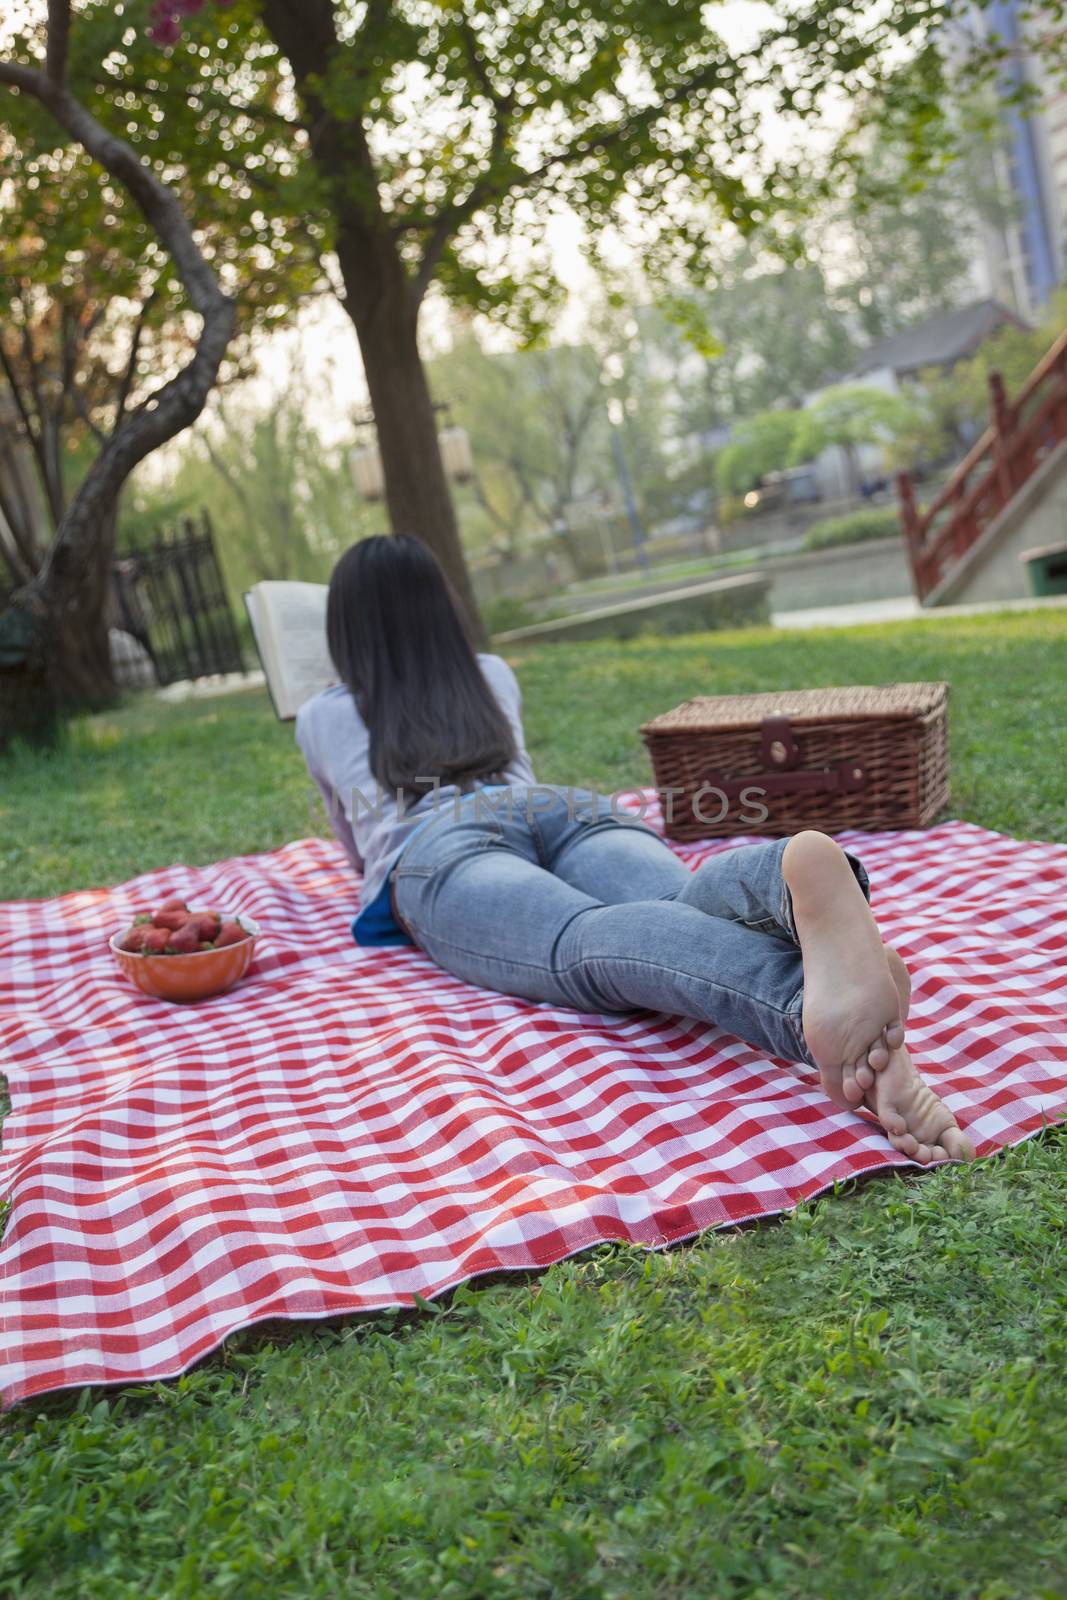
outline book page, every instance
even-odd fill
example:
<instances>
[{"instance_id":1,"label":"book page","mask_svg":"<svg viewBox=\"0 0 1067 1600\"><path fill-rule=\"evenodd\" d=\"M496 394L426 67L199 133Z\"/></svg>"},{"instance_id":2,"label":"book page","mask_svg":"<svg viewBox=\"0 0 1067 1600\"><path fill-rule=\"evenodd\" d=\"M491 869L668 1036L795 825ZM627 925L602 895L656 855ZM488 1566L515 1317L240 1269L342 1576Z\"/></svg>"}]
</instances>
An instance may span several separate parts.
<instances>
[{"instance_id":1,"label":"book page","mask_svg":"<svg viewBox=\"0 0 1067 1600\"><path fill-rule=\"evenodd\" d=\"M248 607L265 672L279 719L292 719L301 705L338 679L328 653L325 631L327 586L300 582L267 581L255 585L248 595Z\"/></svg>"}]
</instances>

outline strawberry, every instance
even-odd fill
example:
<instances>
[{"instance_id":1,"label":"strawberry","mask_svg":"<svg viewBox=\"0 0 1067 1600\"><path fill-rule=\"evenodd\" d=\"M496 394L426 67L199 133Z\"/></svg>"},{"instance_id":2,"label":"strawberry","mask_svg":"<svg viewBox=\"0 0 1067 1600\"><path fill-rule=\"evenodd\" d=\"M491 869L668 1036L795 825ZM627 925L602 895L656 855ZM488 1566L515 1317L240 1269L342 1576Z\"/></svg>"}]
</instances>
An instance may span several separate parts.
<instances>
[{"instance_id":1,"label":"strawberry","mask_svg":"<svg viewBox=\"0 0 1067 1600\"><path fill-rule=\"evenodd\" d=\"M146 929L143 937L142 952L147 955L164 953L170 936L169 930L152 926Z\"/></svg>"},{"instance_id":2,"label":"strawberry","mask_svg":"<svg viewBox=\"0 0 1067 1600\"><path fill-rule=\"evenodd\" d=\"M198 924L201 940L205 942L213 942L218 935L221 924L221 919L218 913L213 911L207 911L193 914L193 918Z\"/></svg>"},{"instance_id":3,"label":"strawberry","mask_svg":"<svg viewBox=\"0 0 1067 1600\"><path fill-rule=\"evenodd\" d=\"M190 919L190 914L187 909L159 909L154 914L152 920L154 927L175 931L184 926Z\"/></svg>"},{"instance_id":4,"label":"strawberry","mask_svg":"<svg viewBox=\"0 0 1067 1600\"><path fill-rule=\"evenodd\" d=\"M147 924L136 923L127 930L117 947L124 951L134 953L142 950L148 930Z\"/></svg>"},{"instance_id":5,"label":"strawberry","mask_svg":"<svg viewBox=\"0 0 1067 1600\"><path fill-rule=\"evenodd\" d=\"M249 937L247 932L235 919L222 922L217 938L215 942L215 947L220 948L236 944Z\"/></svg>"},{"instance_id":6,"label":"strawberry","mask_svg":"<svg viewBox=\"0 0 1067 1600\"><path fill-rule=\"evenodd\" d=\"M171 932L167 941L167 947L168 951L179 954L190 953L197 951L200 943L200 932L198 923L195 918L189 918L182 926Z\"/></svg>"},{"instance_id":7,"label":"strawberry","mask_svg":"<svg viewBox=\"0 0 1067 1600\"><path fill-rule=\"evenodd\" d=\"M171 898L162 903L157 909L160 911L189 911L185 901L179 898Z\"/></svg>"}]
</instances>

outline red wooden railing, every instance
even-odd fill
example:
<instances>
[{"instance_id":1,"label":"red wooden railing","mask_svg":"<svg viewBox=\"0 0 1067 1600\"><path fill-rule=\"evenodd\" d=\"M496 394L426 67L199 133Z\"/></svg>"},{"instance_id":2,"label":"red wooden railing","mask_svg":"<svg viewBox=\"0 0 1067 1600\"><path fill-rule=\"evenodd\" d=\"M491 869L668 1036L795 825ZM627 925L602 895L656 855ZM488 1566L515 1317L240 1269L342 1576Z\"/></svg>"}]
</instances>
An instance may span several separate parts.
<instances>
[{"instance_id":1,"label":"red wooden railing","mask_svg":"<svg viewBox=\"0 0 1067 1600\"><path fill-rule=\"evenodd\" d=\"M898 474L900 519L919 600L925 600L957 561L964 556L1052 450L1067 437L1067 331L1037 367L1013 402L1008 400L1000 373L990 374L991 424L956 468L938 497L925 510L918 507L910 473Z\"/></svg>"}]
</instances>

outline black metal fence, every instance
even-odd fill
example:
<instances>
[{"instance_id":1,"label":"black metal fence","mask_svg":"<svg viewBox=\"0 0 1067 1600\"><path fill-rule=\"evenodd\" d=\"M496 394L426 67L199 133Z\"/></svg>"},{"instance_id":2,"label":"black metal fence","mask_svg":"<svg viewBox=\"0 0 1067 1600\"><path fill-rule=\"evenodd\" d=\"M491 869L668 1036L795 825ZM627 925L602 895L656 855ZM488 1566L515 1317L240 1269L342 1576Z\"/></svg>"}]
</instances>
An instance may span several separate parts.
<instances>
[{"instance_id":1,"label":"black metal fence","mask_svg":"<svg viewBox=\"0 0 1067 1600\"><path fill-rule=\"evenodd\" d=\"M198 520L183 518L177 529L157 535L152 544L122 554L114 564L115 599L118 625L142 645L151 658L159 684L244 670L240 644L217 555L210 518L205 509Z\"/></svg>"}]
</instances>

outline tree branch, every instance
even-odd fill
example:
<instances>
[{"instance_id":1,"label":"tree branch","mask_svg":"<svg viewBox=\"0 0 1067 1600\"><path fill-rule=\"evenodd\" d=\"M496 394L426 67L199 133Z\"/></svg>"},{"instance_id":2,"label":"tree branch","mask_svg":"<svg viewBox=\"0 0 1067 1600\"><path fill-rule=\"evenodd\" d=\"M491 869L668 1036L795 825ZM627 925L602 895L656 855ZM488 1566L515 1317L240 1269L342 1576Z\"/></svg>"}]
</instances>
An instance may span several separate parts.
<instances>
[{"instance_id":1,"label":"tree branch","mask_svg":"<svg viewBox=\"0 0 1067 1600\"><path fill-rule=\"evenodd\" d=\"M414 281L425 292L447 244L459 227L485 204L500 199L516 188L531 192L559 170L576 164L592 156L606 154L636 133L654 124L666 109L685 102L696 90L713 87L721 76L721 65L713 62L675 86L654 103L613 124L607 124L579 135L571 146L563 148L536 168L510 167L495 176L491 169L476 180L463 199L446 205L421 221L399 221L395 228L398 233L430 227L429 238ZM506 129L495 120L489 160L498 159L506 146Z\"/></svg>"},{"instance_id":2,"label":"tree branch","mask_svg":"<svg viewBox=\"0 0 1067 1600\"><path fill-rule=\"evenodd\" d=\"M497 507L493 505L487 492L481 474L476 471L472 476L471 484L476 502L486 511L496 525L507 532L509 547L514 547L517 530L521 522L522 514L529 501L526 486L520 482L520 497L519 504L510 517L506 515Z\"/></svg>"},{"instance_id":3,"label":"tree branch","mask_svg":"<svg viewBox=\"0 0 1067 1600\"><path fill-rule=\"evenodd\" d=\"M49 0L45 72L52 83L58 87L65 83L69 44L70 20L70 0Z\"/></svg>"},{"instance_id":4,"label":"tree branch","mask_svg":"<svg viewBox=\"0 0 1067 1600\"><path fill-rule=\"evenodd\" d=\"M469 18L461 3L457 26L463 39L469 64L482 92L493 108L493 120L488 158L490 172L503 155L507 146L515 97L510 93L501 93L493 82ZM451 238L462 221L484 202L480 197L480 186L478 181L460 206L447 208L439 214L422 254L412 282L412 293L416 306L420 305Z\"/></svg>"},{"instance_id":5,"label":"tree branch","mask_svg":"<svg viewBox=\"0 0 1067 1600\"><path fill-rule=\"evenodd\" d=\"M39 98L37 91L39 86L43 81L43 75L37 70L16 63L0 61L0 82Z\"/></svg>"},{"instance_id":6,"label":"tree branch","mask_svg":"<svg viewBox=\"0 0 1067 1600\"><path fill-rule=\"evenodd\" d=\"M469 65L484 95L505 118L510 114L514 104L514 96L510 93L501 93L494 85L469 17L461 0L456 24L462 37Z\"/></svg>"},{"instance_id":7,"label":"tree branch","mask_svg":"<svg viewBox=\"0 0 1067 1600\"><path fill-rule=\"evenodd\" d=\"M35 547L32 511L18 476L18 467L9 451L3 449L0 453L0 510L13 546L5 551L6 558L16 582L28 581L33 578L40 560L40 551ZM4 480L4 468L7 470L11 494ZM16 562L22 567L22 577L16 570Z\"/></svg>"},{"instance_id":8,"label":"tree branch","mask_svg":"<svg viewBox=\"0 0 1067 1600\"><path fill-rule=\"evenodd\" d=\"M487 174L484 182L476 183L464 201L440 213L432 229L412 281L412 292L416 305L420 304L433 278L434 272L458 227L488 199L490 187ZM495 113L491 139L490 164L502 155L507 143L507 123L500 113ZM396 231L405 231L402 223Z\"/></svg>"},{"instance_id":9,"label":"tree branch","mask_svg":"<svg viewBox=\"0 0 1067 1600\"><path fill-rule=\"evenodd\" d=\"M125 414L128 398L136 373L140 345L151 308L157 296L157 290L154 286L141 305L132 333L129 353L116 400L111 433L113 437Z\"/></svg>"},{"instance_id":10,"label":"tree branch","mask_svg":"<svg viewBox=\"0 0 1067 1600\"><path fill-rule=\"evenodd\" d=\"M117 495L130 472L149 453L191 423L198 416L211 389L234 328L235 309L200 250L175 192L161 181L128 143L112 134L51 75L16 63L0 60L0 83L35 98L52 116L59 126L115 180L126 188L169 255L202 326L194 354L184 368L129 414L100 451L64 517L35 584L17 600L40 619L49 617L56 607L76 605L79 580L95 571L94 563L100 527L110 525ZM65 61L69 23L69 2L51 0L48 57L57 67Z\"/></svg>"},{"instance_id":11,"label":"tree branch","mask_svg":"<svg viewBox=\"0 0 1067 1600\"><path fill-rule=\"evenodd\" d=\"M306 79L320 77L338 45L334 0L262 0L263 20L267 30L288 61L302 94L306 94ZM306 95L309 101L313 100L316 114L321 114L322 108L318 96Z\"/></svg>"},{"instance_id":12,"label":"tree branch","mask_svg":"<svg viewBox=\"0 0 1067 1600\"><path fill-rule=\"evenodd\" d=\"M0 512L4 519L0 527L0 556L7 568L11 581L16 588L33 579L35 567L28 567L19 549L3 537L3 528L10 526L6 516L3 493L0 489Z\"/></svg>"},{"instance_id":13,"label":"tree branch","mask_svg":"<svg viewBox=\"0 0 1067 1600\"><path fill-rule=\"evenodd\" d=\"M30 446L36 449L36 438L31 415L2 337L0 337L0 363L17 409Z\"/></svg>"},{"instance_id":14,"label":"tree branch","mask_svg":"<svg viewBox=\"0 0 1067 1600\"><path fill-rule=\"evenodd\" d=\"M88 403L80 386L74 385L71 391L71 399L76 413L87 426L99 444L104 444L108 436L93 418Z\"/></svg>"},{"instance_id":15,"label":"tree branch","mask_svg":"<svg viewBox=\"0 0 1067 1600\"><path fill-rule=\"evenodd\" d=\"M170 254L194 309L203 317L219 309L220 301L232 310L232 303L222 292L209 265L201 253L174 191L161 182L127 142L108 132L65 88L58 87L43 73L16 63L0 61L0 83L29 94L42 104L65 131L130 192L137 205Z\"/></svg>"},{"instance_id":16,"label":"tree branch","mask_svg":"<svg viewBox=\"0 0 1067 1600\"><path fill-rule=\"evenodd\" d=\"M250 529L255 526L256 522L248 496L243 484L239 482L215 448L208 434L203 431L203 442L209 461L219 476L235 496L246 518ZM223 424L224 431L232 437L232 431L224 410L220 403L219 414Z\"/></svg>"},{"instance_id":17,"label":"tree branch","mask_svg":"<svg viewBox=\"0 0 1067 1600\"><path fill-rule=\"evenodd\" d=\"M342 46L337 33L334 0L261 0L261 14L264 27L290 65L299 95L309 115L307 126L312 155L337 192L339 230L351 229L358 222L343 196L352 174L357 171L367 182L368 206L381 218L376 169L361 116L357 113L340 120L325 105L321 89ZM360 37L366 49L368 29L382 25L389 15L392 0L372 0ZM368 69L361 69L357 75L367 76Z\"/></svg>"}]
</instances>

